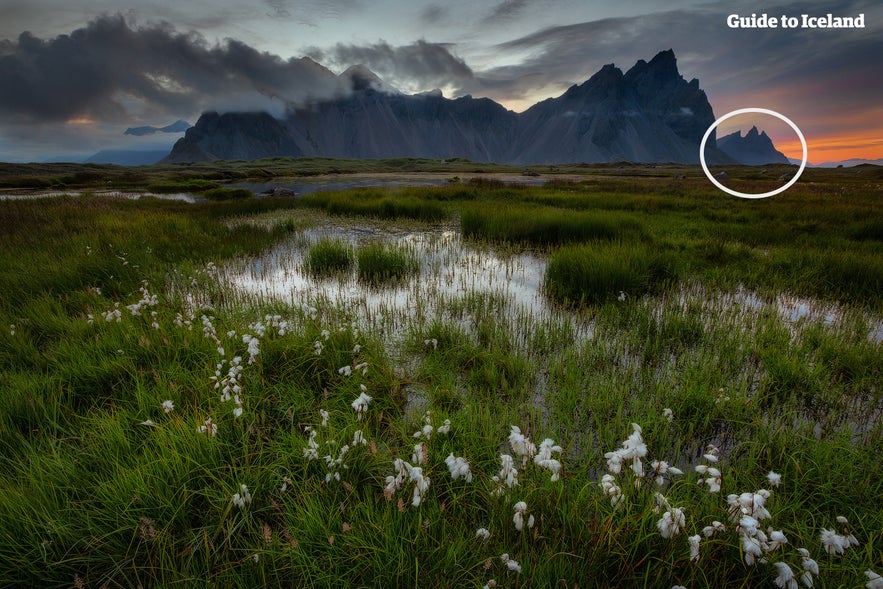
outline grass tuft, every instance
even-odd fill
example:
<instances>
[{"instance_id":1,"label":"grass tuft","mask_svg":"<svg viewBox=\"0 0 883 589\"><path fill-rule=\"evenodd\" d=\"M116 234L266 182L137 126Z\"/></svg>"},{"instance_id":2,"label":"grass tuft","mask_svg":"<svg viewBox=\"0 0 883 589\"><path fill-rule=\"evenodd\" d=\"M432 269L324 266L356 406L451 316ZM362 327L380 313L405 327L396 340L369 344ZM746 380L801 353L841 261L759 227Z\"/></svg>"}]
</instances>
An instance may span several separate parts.
<instances>
[{"instance_id":1,"label":"grass tuft","mask_svg":"<svg viewBox=\"0 0 883 589\"><path fill-rule=\"evenodd\" d=\"M356 255L358 264L358 274L360 279L370 283L380 283L390 281L398 281L413 275L419 272L419 261L411 252L400 246L377 243L358 248Z\"/></svg>"}]
</instances>

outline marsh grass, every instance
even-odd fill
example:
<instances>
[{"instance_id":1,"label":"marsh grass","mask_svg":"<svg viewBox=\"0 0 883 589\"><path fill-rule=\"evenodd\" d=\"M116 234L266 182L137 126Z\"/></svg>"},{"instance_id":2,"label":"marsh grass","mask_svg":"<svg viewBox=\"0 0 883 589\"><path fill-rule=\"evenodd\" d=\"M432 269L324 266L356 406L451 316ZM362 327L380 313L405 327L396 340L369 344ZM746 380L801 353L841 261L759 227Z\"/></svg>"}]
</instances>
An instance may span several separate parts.
<instances>
[{"instance_id":1,"label":"marsh grass","mask_svg":"<svg viewBox=\"0 0 883 589\"><path fill-rule=\"evenodd\" d=\"M764 488L769 470L783 474L768 503L772 517L762 523L784 531L790 543L768 556L800 568L795 548L806 547L822 569L817 587L862 586L866 568L880 572L883 520L879 451L883 434L878 294L871 291L879 245L872 239L853 240L855 224L875 210L875 199L808 194L764 208L654 192L658 184L604 181L590 186L508 190L507 198L577 197L596 210L632 210L644 234L541 250L548 258L618 276L614 261L629 262L625 278L575 283L566 299L583 303L556 317L506 313L505 295L468 289L422 315L395 315L371 330L355 320L357 311L326 300L286 302L242 295L221 282L219 267L232 258L258 255L284 238L298 240L305 221L297 203L261 199L197 204L86 198L0 203L0 561L0 585L7 586L351 586L482 586L492 578L506 586L691 586L738 587L774 585L771 565L746 566L724 496ZM669 540L660 536L651 479L635 483L628 465L617 478L625 499L615 508L599 486L607 452L619 448L632 423L641 424L649 455L683 469L659 488L669 502L686 509L686 529ZM519 465L519 485L496 495L495 476L513 423L536 443L548 436L561 445L562 481L531 462ZM841 264L866 277L828 288L814 284L817 273L777 275L798 249L809 260L834 244L849 246ZM432 480L419 507L411 507L412 481L387 501L383 489L396 457L408 461L418 441L428 446L423 474ZM213 385L217 362L242 356L240 418ZM760 246L736 237L742 216L760 224L769 215L796 238ZM722 492L711 495L693 470L709 443L721 448ZM781 307L795 292L823 292L834 310L792 319ZM841 514L861 545L828 557L819 543L820 528L834 528ZM716 519L727 524L728 534L702 540L699 563L691 563L686 538ZM427 200L459 211L460 201L434 198L464 189L496 208L496 188L466 187L431 193ZM468 459L474 481L452 480L444 459L451 453ZM525 500L536 527L519 533L513 525L513 505ZM325 481L329 463L344 443L352 446L338 480ZM451 432L417 440L427 410L435 428L450 419ZM823 202L831 205L830 227L806 233ZM361 420L351 408L363 385L373 399ZM307 425L317 430L319 460L306 460ZM284 222L243 223L241 218L277 210ZM131 312L143 286L158 297L156 303ZM231 499L246 484L254 500L239 509ZM499 558L504 552L522 565L521 573L510 572ZM253 364L243 334L260 338ZM209 417L217 424L217 437L197 431ZM390 337L394 322L403 322L404 340ZM352 444L357 429L374 445ZM731 289L742 280L765 290ZM488 541L474 536L479 525L491 531ZM636 283L621 302L617 288ZM504 242L501 251L525 246ZM697 212L715 211L715 222Z\"/></svg>"},{"instance_id":2,"label":"marsh grass","mask_svg":"<svg viewBox=\"0 0 883 589\"><path fill-rule=\"evenodd\" d=\"M323 239L310 246L304 260L304 264L308 271L314 274L330 274L349 271L354 263L354 258L352 247L347 243L340 240Z\"/></svg>"},{"instance_id":3,"label":"marsh grass","mask_svg":"<svg viewBox=\"0 0 883 589\"><path fill-rule=\"evenodd\" d=\"M414 254L401 246L378 243L372 243L359 248L356 253L358 268L358 275L360 279L369 283L377 284L389 281L393 282L402 280L419 272L419 261Z\"/></svg>"},{"instance_id":4,"label":"marsh grass","mask_svg":"<svg viewBox=\"0 0 883 589\"><path fill-rule=\"evenodd\" d=\"M624 237L640 237L644 231L641 224L619 213L599 213L536 207L507 205L499 208L476 205L465 209L461 215L461 226L464 235L496 241L520 242L541 245L620 239Z\"/></svg>"},{"instance_id":5,"label":"marsh grass","mask_svg":"<svg viewBox=\"0 0 883 589\"><path fill-rule=\"evenodd\" d=\"M676 261L670 254L653 250L641 244L607 243L594 243L562 248L551 254L547 268L544 287L549 296L561 302L580 304L587 303L592 304L619 297L635 296L639 297L659 290L677 279L678 271Z\"/></svg>"}]
</instances>

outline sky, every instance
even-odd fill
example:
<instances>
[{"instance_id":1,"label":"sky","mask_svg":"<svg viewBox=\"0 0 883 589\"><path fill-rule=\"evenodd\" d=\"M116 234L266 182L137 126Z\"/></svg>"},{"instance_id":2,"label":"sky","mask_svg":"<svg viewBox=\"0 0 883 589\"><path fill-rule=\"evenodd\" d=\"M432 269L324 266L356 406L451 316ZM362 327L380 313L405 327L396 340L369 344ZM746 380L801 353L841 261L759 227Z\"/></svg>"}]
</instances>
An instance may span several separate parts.
<instances>
[{"instance_id":1,"label":"sky","mask_svg":"<svg viewBox=\"0 0 883 589\"><path fill-rule=\"evenodd\" d=\"M265 110L281 116L287 106L336 96L345 90L324 68L338 74L351 65L364 64L390 86L407 93L441 89L446 96L490 97L516 112L585 80L607 63L624 70L662 50L673 49L683 78L698 79L718 117L739 108L767 108L792 119L806 137L812 164L856 158L883 159L883 2L878 0L792 1L615 0L458 0L421 2L401 0L139 0L135 2L103 0L0 0L0 161L36 161L87 156L102 149L165 149L178 137L161 134L138 137L122 134L127 127L145 125L164 126L180 118L194 123L203 110ZM864 16L864 28L729 28L727 16L777 16ZM801 157L800 143L792 129L765 115L730 120L718 129L718 136L756 124L790 157Z\"/></svg>"}]
</instances>

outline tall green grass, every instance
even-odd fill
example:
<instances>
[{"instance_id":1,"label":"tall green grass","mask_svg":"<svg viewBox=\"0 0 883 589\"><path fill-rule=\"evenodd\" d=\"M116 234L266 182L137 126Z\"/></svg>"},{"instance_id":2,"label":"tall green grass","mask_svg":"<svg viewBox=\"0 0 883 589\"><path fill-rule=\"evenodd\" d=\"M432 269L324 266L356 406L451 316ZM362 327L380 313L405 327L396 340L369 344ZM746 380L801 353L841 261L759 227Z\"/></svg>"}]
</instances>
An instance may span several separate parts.
<instances>
[{"instance_id":1,"label":"tall green grass","mask_svg":"<svg viewBox=\"0 0 883 589\"><path fill-rule=\"evenodd\" d=\"M330 214L341 215L357 215L390 219L401 218L425 221L438 221L448 217L449 213L436 201L423 198L417 198L409 194L392 195L387 192L375 189L359 189L345 192L313 193L302 198L304 205L323 209Z\"/></svg>"},{"instance_id":2,"label":"tall green grass","mask_svg":"<svg viewBox=\"0 0 883 589\"><path fill-rule=\"evenodd\" d=\"M617 213L576 212L569 210L522 206L506 204L495 207L485 204L466 207L461 214L461 228L464 236L499 241L521 242L541 245L640 237L644 229L638 221Z\"/></svg>"},{"instance_id":3,"label":"tall green grass","mask_svg":"<svg viewBox=\"0 0 883 589\"><path fill-rule=\"evenodd\" d=\"M378 243L373 243L368 245L358 248L356 255L358 266L358 272L359 278L367 282L376 284L388 281L397 281L419 272L419 261L413 254L403 247Z\"/></svg>"},{"instance_id":4,"label":"tall green grass","mask_svg":"<svg viewBox=\"0 0 883 589\"><path fill-rule=\"evenodd\" d=\"M309 272L316 274L331 274L337 272L344 272L350 270L354 263L354 257L352 247L344 241L331 239L323 239L310 246L304 260L305 266Z\"/></svg>"},{"instance_id":5,"label":"tall green grass","mask_svg":"<svg viewBox=\"0 0 883 589\"><path fill-rule=\"evenodd\" d=\"M652 249L642 244L622 243L596 243L559 248L550 256L546 271L544 287L549 296L558 301L568 303L598 303L617 297L639 297L652 292L656 292L676 279L679 271L677 261L672 254Z\"/></svg>"}]
</instances>

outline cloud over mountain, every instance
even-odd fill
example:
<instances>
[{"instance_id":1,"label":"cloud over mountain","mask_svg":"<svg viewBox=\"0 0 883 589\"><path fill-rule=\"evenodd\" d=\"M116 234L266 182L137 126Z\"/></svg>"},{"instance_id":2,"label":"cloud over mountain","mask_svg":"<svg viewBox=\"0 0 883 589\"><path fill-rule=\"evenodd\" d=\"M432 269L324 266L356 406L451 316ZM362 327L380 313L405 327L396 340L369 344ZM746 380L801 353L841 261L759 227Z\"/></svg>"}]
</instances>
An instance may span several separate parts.
<instances>
[{"instance_id":1,"label":"cloud over mountain","mask_svg":"<svg viewBox=\"0 0 883 589\"><path fill-rule=\"evenodd\" d=\"M132 26L120 14L98 17L84 27L49 40L42 40L25 31L14 41L0 41L0 112L8 119L39 122L78 119L125 121L135 113L190 113L213 108L250 108L282 112L287 104L334 97L344 90L334 74L307 58L286 60L231 39L221 44L211 45L199 34L192 32L181 33L167 22Z\"/></svg>"}]
</instances>

